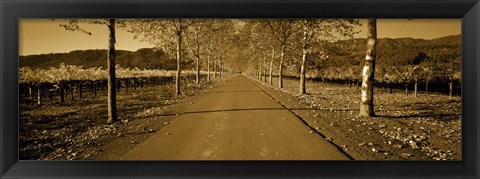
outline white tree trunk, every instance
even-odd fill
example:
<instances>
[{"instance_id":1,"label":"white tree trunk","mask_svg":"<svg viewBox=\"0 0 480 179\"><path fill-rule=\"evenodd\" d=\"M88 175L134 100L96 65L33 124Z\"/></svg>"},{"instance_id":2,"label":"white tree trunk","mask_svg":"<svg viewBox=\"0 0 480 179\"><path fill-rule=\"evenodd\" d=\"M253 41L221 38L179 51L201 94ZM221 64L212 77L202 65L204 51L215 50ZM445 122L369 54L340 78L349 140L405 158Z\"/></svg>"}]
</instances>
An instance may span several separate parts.
<instances>
[{"instance_id":1,"label":"white tree trunk","mask_svg":"<svg viewBox=\"0 0 480 179\"><path fill-rule=\"evenodd\" d=\"M266 65L263 67L263 75L262 78L263 76L263 81L266 82L267 82L267 73L266 60L266 56L263 60L263 63L261 63Z\"/></svg>"},{"instance_id":2,"label":"white tree trunk","mask_svg":"<svg viewBox=\"0 0 480 179\"><path fill-rule=\"evenodd\" d=\"M259 74L258 78L261 82L262 78L262 69L263 71L262 67L263 69L263 64L261 60L260 59L259 66L259 70L258 74Z\"/></svg>"},{"instance_id":3,"label":"white tree trunk","mask_svg":"<svg viewBox=\"0 0 480 179\"><path fill-rule=\"evenodd\" d=\"M272 84L273 84L272 78L273 68L273 64L275 52L275 50L276 49L272 48L272 57L270 61L269 76L269 83Z\"/></svg>"},{"instance_id":4,"label":"white tree trunk","mask_svg":"<svg viewBox=\"0 0 480 179\"><path fill-rule=\"evenodd\" d=\"M376 51L377 38L376 27L376 19L369 19L367 27L367 45L366 56L362 76L361 99L360 107L360 111L359 115L363 117L370 117L374 116L373 99L373 93L374 73L375 69Z\"/></svg>"},{"instance_id":5,"label":"white tree trunk","mask_svg":"<svg viewBox=\"0 0 480 179\"><path fill-rule=\"evenodd\" d=\"M216 58L215 57L214 65L214 69L213 78L216 79L217 69L217 63L218 59Z\"/></svg>"},{"instance_id":6,"label":"white tree trunk","mask_svg":"<svg viewBox=\"0 0 480 179\"><path fill-rule=\"evenodd\" d=\"M207 62L207 82L210 82L210 66L211 50L211 44L212 42L210 41L208 53Z\"/></svg>"},{"instance_id":7,"label":"white tree trunk","mask_svg":"<svg viewBox=\"0 0 480 179\"><path fill-rule=\"evenodd\" d=\"M279 77L279 88L283 88L283 81L282 77L283 73L283 68L284 58L286 45L282 45L282 47L280 59L279 72L278 79Z\"/></svg>"},{"instance_id":8,"label":"white tree trunk","mask_svg":"<svg viewBox=\"0 0 480 179\"><path fill-rule=\"evenodd\" d=\"M175 96L179 96L181 93L180 86L181 68L180 64L181 60L181 48L182 38L182 34L178 33L180 34L177 34L177 40L178 38L177 45L176 53L177 63L177 69L175 83Z\"/></svg>"},{"instance_id":9,"label":"white tree trunk","mask_svg":"<svg viewBox=\"0 0 480 179\"><path fill-rule=\"evenodd\" d=\"M300 94L306 94L305 76L305 67L307 52L307 45L308 45L306 41L307 39L307 27L304 27L303 38L302 56L302 60L300 74L300 85L299 89Z\"/></svg>"},{"instance_id":10,"label":"white tree trunk","mask_svg":"<svg viewBox=\"0 0 480 179\"><path fill-rule=\"evenodd\" d=\"M199 84L200 76L200 67L199 62L200 64L200 59L199 55L196 55L196 79L195 83L198 85Z\"/></svg>"},{"instance_id":11,"label":"white tree trunk","mask_svg":"<svg viewBox=\"0 0 480 179\"><path fill-rule=\"evenodd\" d=\"M223 73L223 66L222 59L220 59L219 62L219 69L220 67L219 72L220 79L222 79L223 75L222 77Z\"/></svg>"}]
</instances>

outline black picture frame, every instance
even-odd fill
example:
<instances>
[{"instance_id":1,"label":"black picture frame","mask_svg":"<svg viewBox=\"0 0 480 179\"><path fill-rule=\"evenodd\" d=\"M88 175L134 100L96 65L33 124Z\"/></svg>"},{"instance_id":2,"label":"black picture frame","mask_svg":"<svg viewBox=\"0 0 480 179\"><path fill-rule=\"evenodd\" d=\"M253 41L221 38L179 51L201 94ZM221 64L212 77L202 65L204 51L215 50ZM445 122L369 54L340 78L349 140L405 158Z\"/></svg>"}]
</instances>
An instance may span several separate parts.
<instances>
[{"instance_id":1,"label":"black picture frame","mask_svg":"<svg viewBox=\"0 0 480 179\"><path fill-rule=\"evenodd\" d=\"M480 70L479 62L480 58L480 4L478 0L299 0L165 0L158 1L150 0L137 1L131 0L0 0L0 40L1 44L0 77L0 178L188 178L192 177L215 178L297 178L301 177L326 178L480 178L479 164L480 142L479 134ZM18 161L18 18L113 18L141 18L164 17L201 18L311 18L462 18L462 157L462 161Z\"/></svg>"}]
</instances>

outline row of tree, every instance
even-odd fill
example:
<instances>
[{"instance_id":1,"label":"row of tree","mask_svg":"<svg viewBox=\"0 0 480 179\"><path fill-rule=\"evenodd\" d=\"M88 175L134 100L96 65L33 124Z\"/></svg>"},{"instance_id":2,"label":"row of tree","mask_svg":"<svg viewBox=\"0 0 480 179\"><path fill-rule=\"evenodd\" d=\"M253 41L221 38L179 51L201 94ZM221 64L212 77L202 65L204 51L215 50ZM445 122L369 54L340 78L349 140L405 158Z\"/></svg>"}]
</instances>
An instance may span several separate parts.
<instances>
[{"instance_id":1,"label":"row of tree","mask_svg":"<svg viewBox=\"0 0 480 179\"><path fill-rule=\"evenodd\" d=\"M82 20L75 19L61 25L66 29L80 31L88 34L90 33L80 27L81 22L105 25L109 28L109 44L107 61L109 90L109 123L116 120L115 90L110 88L115 85L115 28L122 28L134 34L136 38L154 45L176 60L176 80L175 91L176 95L181 94L180 85L180 76L183 69L182 64L187 58L195 59L196 83L199 83L201 65L206 66L207 76L207 82L211 78L210 73L212 62L215 70L222 76L223 71L237 71L258 74L259 77L272 84L273 73L277 71L278 81L278 87L283 88L284 69L289 68L298 69L299 83L299 94L305 94L307 90L305 85L307 70L319 66L318 62L331 60L332 49L347 49L352 48L350 43L339 43L333 48L332 43L337 42L355 42L353 36L359 32L355 30L355 26L361 25L359 20L351 19L262 19L240 20L196 19L135 19ZM418 53L411 58L411 62L406 63L409 67L393 68L387 65L379 69L381 76L375 76L375 66L377 55L376 19L369 19L367 23L367 36L364 42L365 46L364 60L354 65L363 65L363 70L349 68L343 71L330 72L328 67L319 71L339 75L343 78L359 79L361 70L362 86L360 116L373 116L373 79L383 80L387 82L405 80L430 80L435 77L442 67L428 66L417 66L427 60L429 55ZM447 71L451 80L460 79L458 70ZM348 50L333 50L335 52L349 54ZM428 45L422 46L422 42L417 42L421 45L417 48L430 49Z\"/></svg>"},{"instance_id":2,"label":"row of tree","mask_svg":"<svg viewBox=\"0 0 480 179\"><path fill-rule=\"evenodd\" d=\"M135 35L135 38L151 43L157 48L161 49L176 60L175 89L175 95L181 95L180 82L183 68L182 63L189 56L193 56L195 60L196 72L196 83L199 83L201 65L204 57L206 60L207 82L212 78L216 78L217 72L221 78L225 70L231 71L232 67L226 65L231 55L227 53L234 39L230 38L234 24L232 21L218 20L194 19L121 19L89 20L71 19L60 25L67 30L78 31L91 35L89 31L81 27L83 23L96 24L108 27L109 36L107 54L108 86L108 118L107 123L111 123L117 120L116 109L116 91L115 46L116 39L115 32L117 28L122 28ZM212 77L210 70L214 71Z\"/></svg>"},{"instance_id":3,"label":"row of tree","mask_svg":"<svg viewBox=\"0 0 480 179\"><path fill-rule=\"evenodd\" d=\"M244 39L249 42L245 54L249 54L248 59L250 63L248 72L272 84L272 75L276 70L279 80L278 88L283 88L284 67L290 67L294 69L293 76L299 77L299 94L306 94L305 78L307 69L311 69L310 76L331 79L350 80L362 83L361 88L361 95L360 116L374 116L373 103L373 89L374 81L385 83L414 83L416 88L419 81L425 81L427 90L429 81L440 81L449 83L451 90L454 81L461 82L460 62L461 57L458 36L454 36L436 39L431 41L407 38L396 41L389 39L382 40L382 51L377 50L378 45L376 19L367 19L367 37L363 39L352 39L356 32L353 27L360 25L359 21L350 19L275 19L273 20L266 20L246 21ZM409 53L395 54L393 49L397 46L409 46L413 47L403 50ZM363 61L358 61L356 57L360 54L352 53L359 48L363 48ZM380 54L385 58L395 57L380 63L380 68L376 67L377 59ZM337 57L355 58L345 61L334 61ZM272 66L275 62L279 65L277 69ZM445 45L445 41L451 41L451 44ZM329 64L329 66L321 66L321 64ZM268 72L269 80L265 80ZM443 49L437 54L438 48ZM359 41L366 44L359 45Z\"/></svg>"}]
</instances>

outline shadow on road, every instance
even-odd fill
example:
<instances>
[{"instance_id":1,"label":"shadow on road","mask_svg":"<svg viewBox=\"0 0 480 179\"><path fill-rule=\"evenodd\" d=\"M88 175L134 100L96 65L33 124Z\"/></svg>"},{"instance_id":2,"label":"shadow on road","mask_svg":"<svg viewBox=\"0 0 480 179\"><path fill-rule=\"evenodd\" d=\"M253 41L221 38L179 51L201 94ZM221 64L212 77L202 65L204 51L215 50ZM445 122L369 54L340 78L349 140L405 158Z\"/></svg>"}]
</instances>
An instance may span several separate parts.
<instances>
[{"instance_id":1,"label":"shadow on road","mask_svg":"<svg viewBox=\"0 0 480 179\"><path fill-rule=\"evenodd\" d=\"M310 108L292 108L286 109L288 108L284 108L278 107L280 108L250 108L232 109L227 109L211 110L199 111L195 111L179 113L170 113L158 115L156 116L173 116L177 115L194 114L208 113L223 112L242 111L255 111L274 110L289 110L293 111L310 110L318 110L329 111L329 109ZM353 110L334 110L337 111L355 111Z\"/></svg>"}]
</instances>

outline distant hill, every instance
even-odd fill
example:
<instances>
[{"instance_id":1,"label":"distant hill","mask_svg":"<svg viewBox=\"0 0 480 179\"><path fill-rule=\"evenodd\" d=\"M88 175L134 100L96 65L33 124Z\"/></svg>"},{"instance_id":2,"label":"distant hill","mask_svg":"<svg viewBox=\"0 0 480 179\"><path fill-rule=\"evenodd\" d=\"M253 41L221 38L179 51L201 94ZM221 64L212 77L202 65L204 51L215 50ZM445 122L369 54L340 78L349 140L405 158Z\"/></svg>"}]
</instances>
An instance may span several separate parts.
<instances>
[{"instance_id":1,"label":"distant hill","mask_svg":"<svg viewBox=\"0 0 480 179\"><path fill-rule=\"evenodd\" d=\"M456 65L456 66L460 67L461 61L461 35L454 35L428 40L423 39L403 38L392 39L390 38L382 38L378 39L377 48L377 59L376 64L387 66L397 65L395 66L411 65L442 64ZM343 41L330 44L325 47L329 58L320 62L316 62L317 68L324 68L330 66L357 65L361 65L365 57L366 43L366 38L360 38L355 40Z\"/></svg>"},{"instance_id":2,"label":"distant hill","mask_svg":"<svg viewBox=\"0 0 480 179\"><path fill-rule=\"evenodd\" d=\"M20 56L19 67L41 68L57 67L62 63L69 65L83 66L84 68L99 67L106 69L107 50L95 49L97 50L77 50L66 53L55 53L35 55ZM122 50L116 50L116 63L123 67L131 67L129 68L137 67L143 69L163 69L172 70L176 69L176 61L170 58L164 51L151 48L144 48L136 51L135 52Z\"/></svg>"},{"instance_id":3,"label":"distant hill","mask_svg":"<svg viewBox=\"0 0 480 179\"><path fill-rule=\"evenodd\" d=\"M384 38L378 39L376 64L382 66L390 66L394 65L398 66L409 65L438 64L454 66L460 68L461 60L461 35L453 35L430 40L407 38L396 38L398 39ZM102 67L106 70L106 50L77 50L67 53L56 53L36 55L20 56L20 67L41 68L57 67L62 63L70 65L82 66L86 68L95 67ZM320 60L315 57L311 58L310 67L318 69L334 66L351 66L362 65L365 56L366 42L365 38L341 41L323 46L329 56L328 59ZM144 48L134 52L121 50L116 51L117 55L116 60L119 65L123 67L135 67L149 69L157 69L176 70L176 61L172 59L163 51L150 48ZM192 61L188 61L183 63L186 68L192 68Z\"/></svg>"}]
</instances>

